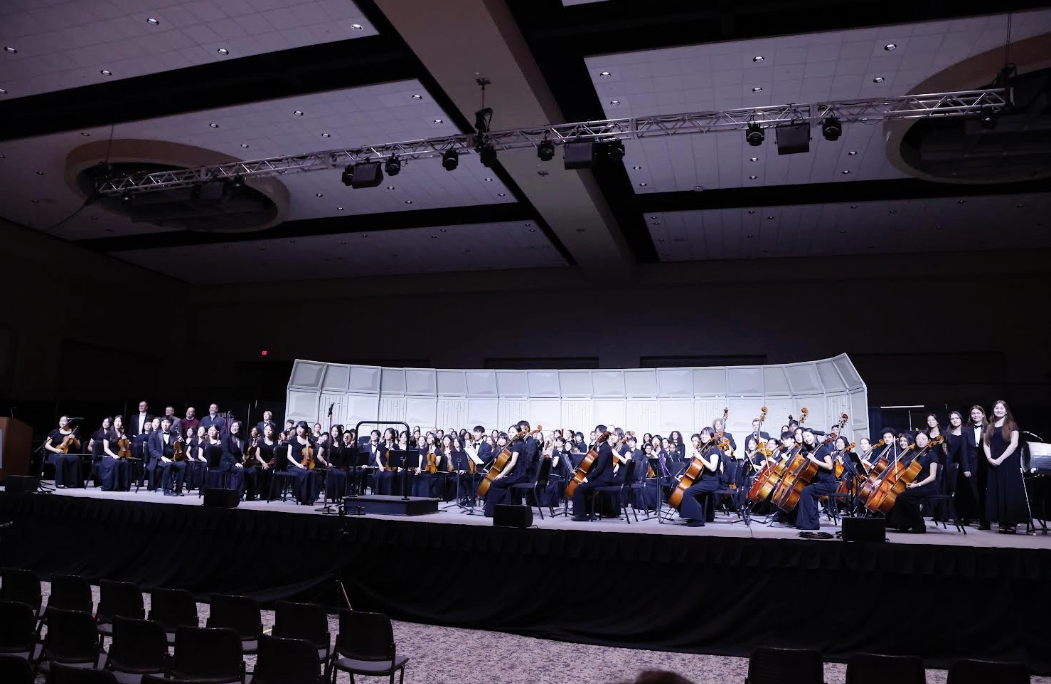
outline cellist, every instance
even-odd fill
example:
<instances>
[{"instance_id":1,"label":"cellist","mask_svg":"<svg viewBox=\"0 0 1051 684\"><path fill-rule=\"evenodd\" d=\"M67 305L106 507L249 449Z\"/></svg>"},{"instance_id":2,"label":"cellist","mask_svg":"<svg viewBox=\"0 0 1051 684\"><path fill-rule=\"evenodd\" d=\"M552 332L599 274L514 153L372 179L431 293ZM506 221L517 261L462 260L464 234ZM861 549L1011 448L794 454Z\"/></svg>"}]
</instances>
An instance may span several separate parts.
<instances>
[{"instance_id":1,"label":"cellist","mask_svg":"<svg viewBox=\"0 0 1051 684\"><path fill-rule=\"evenodd\" d=\"M834 470L833 448L831 440L817 446L813 432L806 428L803 433L804 449L808 452L806 458L817 465L817 472L810 482L802 490L797 507L796 527L801 530L819 530L820 524L819 499L834 493L838 485Z\"/></svg>"},{"instance_id":2,"label":"cellist","mask_svg":"<svg viewBox=\"0 0 1051 684\"><path fill-rule=\"evenodd\" d=\"M573 493L573 521L586 521L590 519L588 501L594 494L593 490L598 487L611 485L614 481L613 464L613 450L606 440L594 445L597 457L588 472L583 482L577 485ZM606 426L601 424L596 426L594 434L600 436L608 431Z\"/></svg>"},{"instance_id":3,"label":"cellist","mask_svg":"<svg viewBox=\"0 0 1051 684\"><path fill-rule=\"evenodd\" d=\"M897 496L893 507L887 515L887 526L903 532L926 533L926 526L920 508L920 503L926 498L937 493L938 457L935 449L928 449L930 438L926 431L919 431L915 437L915 447L919 453L917 459L921 466L920 472L914 481L906 485L906 490Z\"/></svg>"},{"instance_id":4,"label":"cellist","mask_svg":"<svg viewBox=\"0 0 1051 684\"><path fill-rule=\"evenodd\" d=\"M706 509L710 508L708 502L712 493L719 489L720 482L719 469L723 452L715 444L715 429L705 426L698 435L698 446L694 452L693 458L702 464L700 475L684 493L679 511L689 527L704 527L707 516Z\"/></svg>"}]
</instances>

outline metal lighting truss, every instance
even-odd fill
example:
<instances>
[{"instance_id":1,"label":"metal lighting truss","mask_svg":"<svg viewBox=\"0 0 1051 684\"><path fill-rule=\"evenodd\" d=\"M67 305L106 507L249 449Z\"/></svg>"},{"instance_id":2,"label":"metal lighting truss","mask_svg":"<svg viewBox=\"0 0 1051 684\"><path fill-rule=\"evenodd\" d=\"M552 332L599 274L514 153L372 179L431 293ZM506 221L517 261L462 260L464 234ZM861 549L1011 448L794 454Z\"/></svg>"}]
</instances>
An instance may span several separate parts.
<instances>
[{"instance_id":1,"label":"metal lighting truss","mask_svg":"<svg viewBox=\"0 0 1051 684\"><path fill-rule=\"evenodd\" d=\"M989 89L880 98L756 107L697 113L674 114L547 125L543 127L467 134L402 142L396 142L192 168L115 176L99 181L97 188L100 194L109 196L189 187L204 182L269 177L337 168L364 162L382 162L393 157L403 161L439 157L452 149L459 155L477 153L487 145L501 152L535 147L544 140L556 145L578 142L604 142L742 130L753 124L768 128L780 125L806 123L819 126L828 118L835 117L842 123L876 123L889 120L977 116L985 112L998 112L1012 102L1010 88Z\"/></svg>"}]
</instances>

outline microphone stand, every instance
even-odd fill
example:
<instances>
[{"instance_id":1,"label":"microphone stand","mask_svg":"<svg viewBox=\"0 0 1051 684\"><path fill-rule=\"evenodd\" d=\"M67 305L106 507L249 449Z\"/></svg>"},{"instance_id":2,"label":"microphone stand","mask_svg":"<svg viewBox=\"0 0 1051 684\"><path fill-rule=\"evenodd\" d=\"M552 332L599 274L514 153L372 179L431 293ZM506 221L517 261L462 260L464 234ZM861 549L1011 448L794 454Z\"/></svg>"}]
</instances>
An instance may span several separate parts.
<instances>
[{"instance_id":1,"label":"microphone stand","mask_svg":"<svg viewBox=\"0 0 1051 684\"><path fill-rule=\"evenodd\" d=\"M402 477L403 501L408 501L410 497L407 490L407 470L405 466L406 462L406 457L402 454L401 459Z\"/></svg>"}]
</instances>

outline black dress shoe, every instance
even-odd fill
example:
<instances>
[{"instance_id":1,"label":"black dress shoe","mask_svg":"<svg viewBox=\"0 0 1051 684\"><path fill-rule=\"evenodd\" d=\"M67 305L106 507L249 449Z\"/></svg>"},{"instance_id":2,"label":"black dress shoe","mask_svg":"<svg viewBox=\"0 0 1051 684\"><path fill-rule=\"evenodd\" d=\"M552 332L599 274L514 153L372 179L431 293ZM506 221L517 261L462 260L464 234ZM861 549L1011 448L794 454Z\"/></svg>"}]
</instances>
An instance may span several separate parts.
<instances>
[{"instance_id":1,"label":"black dress shoe","mask_svg":"<svg viewBox=\"0 0 1051 684\"><path fill-rule=\"evenodd\" d=\"M992 526L988 523L983 523L985 524L980 524L978 528L980 530L990 530Z\"/></svg>"},{"instance_id":2,"label":"black dress shoe","mask_svg":"<svg viewBox=\"0 0 1051 684\"><path fill-rule=\"evenodd\" d=\"M686 527L701 527L705 526L705 521L699 520L689 519L686 523Z\"/></svg>"},{"instance_id":3,"label":"black dress shoe","mask_svg":"<svg viewBox=\"0 0 1051 684\"><path fill-rule=\"evenodd\" d=\"M575 522L580 522L589 521L590 519L589 517L583 516L574 516L570 519Z\"/></svg>"}]
</instances>

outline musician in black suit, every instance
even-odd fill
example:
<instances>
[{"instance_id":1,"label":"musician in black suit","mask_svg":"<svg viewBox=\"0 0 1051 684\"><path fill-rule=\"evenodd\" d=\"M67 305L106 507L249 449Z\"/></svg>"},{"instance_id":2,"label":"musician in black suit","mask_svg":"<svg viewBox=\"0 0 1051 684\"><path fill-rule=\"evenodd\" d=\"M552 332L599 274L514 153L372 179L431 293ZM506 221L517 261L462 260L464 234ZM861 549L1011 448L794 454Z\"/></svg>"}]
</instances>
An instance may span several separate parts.
<instances>
[{"instance_id":1,"label":"musician in black suit","mask_svg":"<svg viewBox=\"0 0 1051 684\"><path fill-rule=\"evenodd\" d=\"M751 436L756 438L757 443L761 444L765 443L765 441L770 439L770 435L766 432L760 430L761 424L759 419L753 419L751 426Z\"/></svg>"},{"instance_id":2,"label":"musician in black suit","mask_svg":"<svg viewBox=\"0 0 1051 684\"><path fill-rule=\"evenodd\" d=\"M152 432L149 439L149 451L151 459L148 467L149 479L149 491L156 491L158 484L156 480L157 470L162 470L161 485L166 495L181 495L186 471L186 461L173 461L174 451L174 445L178 437L171 429L171 421L166 417L161 421L159 429Z\"/></svg>"},{"instance_id":3,"label":"musician in black suit","mask_svg":"<svg viewBox=\"0 0 1051 684\"><path fill-rule=\"evenodd\" d=\"M598 487L611 485L614 481L613 462L613 450L606 440L608 437L600 443L595 445L597 456L584 481L576 486L573 496L573 521L585 521L591 519L588 510L588 500L595 495L593 491ZM597 425L594 432L600 436L608 431L605 425Z\"/></svg>"},{"instance_id":4,"label":"musician in black suit","mask_svg":"<svg viewBox=\"0 0 1051 684\"><path fill-rule=\"evenodd\" d=\"M219 415L217 405L213 403L209 405L208 415L201 419L200 425L207 430L213 425L217 426L221 435L225 436L227 432L227 423L225 418Z\"/></svg>"},{"instance_id":5,"label":"musician in black suit","mask_svg":"<svg viewBox=\"0 0 1051 684\"><path fill-rule=\"evenodd\" d=\"M537 451L536 441L530 437L514 441L510 444L511 458L500 473L490 482L490 486L486 496L484 511L485 517L492 517L496 505L509 503L511 499L510 489L513 485L526 481L532 474L531 467L535 468L535 463ZM510 426L508 430L508 437L513 440L522 430L528 435L530 424L524 420L515 425Z\"/></svg>"},{"instance_id":6,"label":"musician in black suit","mask_svg":"<svg viewBox=\"0 0 1051 684\"><path fill-rule=\"evenodd\" d=\"M990 530L990 523L986 516L985 495L988 472L988 463L984 456L983 447L984 434L988 424L985 411L981 406L975 405L970 410L970 423L962 429L963 445L961 462L958 468L958 476L956 492L954 498L955 509L965 525L975 518L979 519L979 529Z\"/></svg>"},{"instance_id":7,"label":"musician in black suit","mask_svg":"<svg viewBox=\"0 0 1051 684\"><path fill-rule=\"evenodd\" d=\"M263 420L259 422L255 426L259 435L265 434L265 427L268 425L272 426L275 434L279 433L278 426L273 420L273 415L271 411L268 410L263 413Z\"/></svg>"},{"instance_id":8,"label":"musician in black suit","mask_svg":"<svg viewBox=\"0 0 1051 684\"><path fill-rule=\"evenodd\" d=\"M129 436L133 437L145 433L144 426L147 424L152 423L154 416L148 412L148 404L144 401L140 401L138 405L138 412L129 417L126 428Z\"/></svg>"},{"instance_id":9,"label":"musician in black suit","mask_svg":"<svg viewBox=\"0 0 1051 684\"><path fill-rule=\"evenodd\" d=\"M238 491L240 496L244 495L246 479L254 494L255 488L255 478L256 470L254 466L247 468L243 467L245 440L242 434L242 421L235 421L230 425L229 432L222 440L222 455L220 463L220 471L227 474L227 489L232 489Z\"/></svg>"},{"instance_id":10,"label":"musician in black suit","mask_svg":"<svg viewBox=\"0 0 1051 684\"><path fill-rule=\"evenodd\" d=\"M725 426L722 419L714 419L712 427L716 434L721 432L723 437L728 440L730 444L730 448L728 449L728 453L732 453L736 450L737 446L732 433L725 431Z\"/></svg>"}]
</instances>

